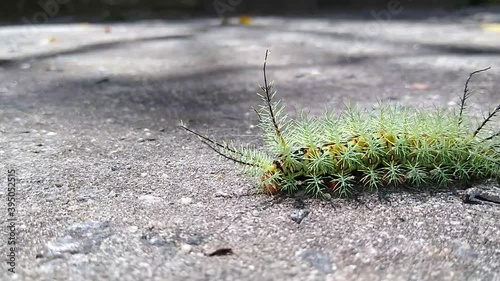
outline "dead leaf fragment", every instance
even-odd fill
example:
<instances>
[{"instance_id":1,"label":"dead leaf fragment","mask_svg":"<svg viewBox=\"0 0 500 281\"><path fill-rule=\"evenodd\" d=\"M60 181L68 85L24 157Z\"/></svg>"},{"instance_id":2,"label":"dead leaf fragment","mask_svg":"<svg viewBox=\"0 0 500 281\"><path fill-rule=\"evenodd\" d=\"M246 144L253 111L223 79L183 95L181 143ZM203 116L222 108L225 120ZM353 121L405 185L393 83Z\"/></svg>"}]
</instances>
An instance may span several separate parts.
<instances>
[{"instance_id":1,"label":"dead leaf fragment","mask_svg":"<svg viewBox=\"0 0 500 281\"><path fill-rule=\"evenodd\" d=\"M240 16L239 19L239 23L242 25L247 25L251 24L252 20L250 16Z\"/></svg>"},{"instance_id":2,"label":"dead leaf fragment","mask_svg":"<svg viewBox=\"0 0 500 281\"><path fill-rule=\"evenodd\" d=\"M205 255L210 256L221 256L230 255L234 254L231 248L220 248L211 252L205 253Z\"/></svg>"},{"instance_id":3,"label":"dead leaf fragment","mask_svg":"<svg viewBox=\"0 0 500 281\"><path fill-rule=\"evenodd\" d=\"M427 84L421 83L414 83L410 85L411 90L412 89L421 90L427 90L431 87Z\"/></svg>"}]
</instances>

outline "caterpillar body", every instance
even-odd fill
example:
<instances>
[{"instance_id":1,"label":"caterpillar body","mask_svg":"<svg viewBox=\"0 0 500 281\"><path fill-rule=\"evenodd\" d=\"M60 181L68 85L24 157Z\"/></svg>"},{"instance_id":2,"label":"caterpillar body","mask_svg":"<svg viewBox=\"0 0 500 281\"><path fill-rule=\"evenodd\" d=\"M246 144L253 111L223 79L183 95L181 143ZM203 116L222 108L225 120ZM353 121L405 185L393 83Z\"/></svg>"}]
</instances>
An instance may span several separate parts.
<instances>
[{"instance_id":1,"label":"caterpillar body","mask_svg":"<svg viewBox=\"0 0 500 281\"><path fill-rule=\"evenodd\" d=\"M267 50L263 68L264 78L263 94L259 94L264 103L256 110L266 143L267 151L247 145L238 145L218 141L192 130L181 123L181 127L199 137L203 142L220 155L242 166L243 170L260 179L259 187L262 193L272 195L283 192L292 193L302 189L309 195L320 197L326 192L342 196L349 196L358 188L367 188L374 191L382 187L407 185L418 186L446 186L453 182L468 183L472 181L493 178L500 179L500 130L493 125L495 117L500 111L500 104L490 112L475 130L471 130L473 123L466 115L466 101L472 94L467 85L474 74L490 69L482 69L471 73L466 81L458 112L442 109L428 110L405 108L400 106L380 104L377 110L367 111L352 107L338 114L327 111L322 118L308 116L302 113L294 120L288 117L279 101L273 101L276 93L272 84L267 83L266 68L268 53Z\"/></svg>"}]
</instances>

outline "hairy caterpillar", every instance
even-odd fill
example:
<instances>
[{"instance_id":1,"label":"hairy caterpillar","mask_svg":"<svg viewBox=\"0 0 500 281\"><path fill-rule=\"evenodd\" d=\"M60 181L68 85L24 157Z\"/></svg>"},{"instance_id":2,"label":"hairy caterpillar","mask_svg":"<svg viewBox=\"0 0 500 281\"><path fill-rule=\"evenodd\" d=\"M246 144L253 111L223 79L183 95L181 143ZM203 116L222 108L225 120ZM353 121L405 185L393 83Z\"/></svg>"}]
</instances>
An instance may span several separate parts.
<instances>
[{"instance_id":1,"label":"hairy caterpillar","mask_svg":"<svg viewBox=\"0 0 500 281\"><path fill-rule=\"evenodd\" d=\"M260 119L259 126L263 131L267 152L255 147L220 142L191 130L181 123L181 127L199 137L203 143L222 156L241 165L243 170L260 179L260 191L270 195L282 192L292 193L300 189L313 196L322 196L325 191L340 196L348 196L357 188L366 187L374 191L381 187L406 185L421 186L446 186L455 181L467 183L471 181L492 178L500 178L500 131L496 131L491 125L496 114L500 112L500 104L473 130L472 118L466 118L466 101L472 94L467 85L473 76L490 68L478 70L471 73L466 81L458 112L437 109L432 111L395 106L381 105L378 110L367 111L352 107L339 114L327 111L322 118L310 117L302 113L293 121L284 112L284 107L278 102L272 101L276 93L273 89L273 83L268 83L266 74L267 50L263 68L264 78L263 94L258 94L264 103L255 111Z\"/></svg>"}]
</instances>

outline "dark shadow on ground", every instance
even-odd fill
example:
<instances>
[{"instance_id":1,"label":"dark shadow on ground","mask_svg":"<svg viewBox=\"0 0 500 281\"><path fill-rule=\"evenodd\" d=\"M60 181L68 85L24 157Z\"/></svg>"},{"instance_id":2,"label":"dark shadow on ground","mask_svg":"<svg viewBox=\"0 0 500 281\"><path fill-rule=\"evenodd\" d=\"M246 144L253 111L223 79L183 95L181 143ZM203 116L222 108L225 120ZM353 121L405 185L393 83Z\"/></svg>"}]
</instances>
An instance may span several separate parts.
<instances>
[{"instance_id":1,"label":"dark shadow on ground","mask_svg":"<svg viewBox=\"0 0 500 281\"><path fill-rule=\"evenodd\" d=\"M120 47L125 46L132 44L144 42L148 42L170 40L186 40L192 37L194 35L170 35L166 36L157 36L133 39L123 40L118 40L110 42L105 42L93 44L84 45L57 52L49 52L21 58L9 60L0 60L0 67L8 68L20 63L27 61L34 60L41 60L53 58L66 55L71 55L88 53L103 50L109 49L120 46Z\"/></svg>"}]
</instances>

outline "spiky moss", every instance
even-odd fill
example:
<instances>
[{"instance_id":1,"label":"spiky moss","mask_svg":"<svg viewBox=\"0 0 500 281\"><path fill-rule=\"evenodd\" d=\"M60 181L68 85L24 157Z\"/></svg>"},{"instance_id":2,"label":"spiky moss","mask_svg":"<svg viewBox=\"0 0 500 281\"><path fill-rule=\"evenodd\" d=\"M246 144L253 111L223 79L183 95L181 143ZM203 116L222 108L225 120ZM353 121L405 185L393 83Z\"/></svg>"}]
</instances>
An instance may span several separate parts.
<instances>
[{"instance_id":1,"label":"spiky moss","mask_svg":"<svg viewBox=\"0 0 500 281\"><path fill-rule=\"evenodd\" d=\"M263 94L259 94L264 102L256 112L260 118L259 126L262 130L267 150L249 146L237 146L219 142L195 132L181 125L185 129L199 136L203 142L221 155L241 165L246 172L260 179L260 191L266 194L276 194L280 192L294 193L300 189L313 196L322 196L325 191L342 196L348 196L357 188L368 188L372 190L390 186L410 185L423 187L432 185L442 187L456 181L467 183L471 181L492 178L500 178L500 132L493 131L492 120L500 110L500 105L493 110L473 132L472 118L466 118L465 102L471 94L468 89L468 83L473 75L486 69L473 72L468 78L461 98L459 111L449 111L442 109L426 110L379 104L378 109L369 111L351 107L342 112L326 112L322 118L310 117L302 113L295 121L287 117L284 108L279 101L273 102L275 92L272 85L267 82L265 61Z\"/></svg>"}]
</instances>

